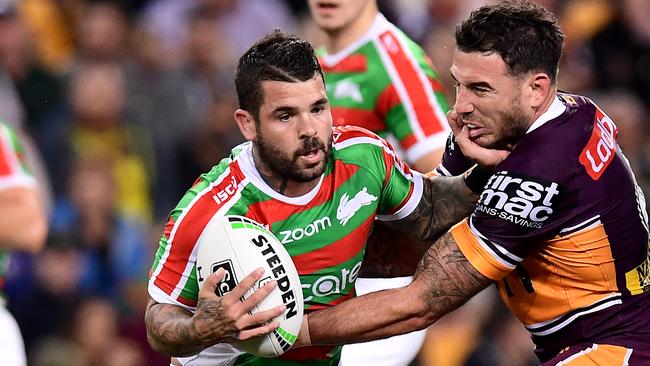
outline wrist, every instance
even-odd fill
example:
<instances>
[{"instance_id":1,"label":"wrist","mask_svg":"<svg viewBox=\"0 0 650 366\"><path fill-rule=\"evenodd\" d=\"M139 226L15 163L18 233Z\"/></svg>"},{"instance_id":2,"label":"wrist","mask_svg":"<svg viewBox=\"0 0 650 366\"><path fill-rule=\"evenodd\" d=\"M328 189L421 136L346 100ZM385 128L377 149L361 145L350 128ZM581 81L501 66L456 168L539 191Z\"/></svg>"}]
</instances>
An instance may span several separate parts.
<instances>
[{"instance_id":1,"label":"wrist","mask_svg":"<svg viewBox=\"0 0 650 366\"><path fill-rule=\"evenodd\" d=\"M467 187L475 193L480 195L488 182L494 171L480 166L476 164L475 166L466 171L463 175L463 179Z\"/></svg>"},{"instance_id":2,"label":"wrist","mask_svg":"<svg viewBox=\"0 0 650 366\"><path fill-rule=\"evenodd\" d=\"M293 346L296 348L304 347L312 345L311 344L311 339L309 331L308 316L309 318L308 314L304 314L303 320L301 324L301 328L297 339Z\"/></svg>"}]
</instances>

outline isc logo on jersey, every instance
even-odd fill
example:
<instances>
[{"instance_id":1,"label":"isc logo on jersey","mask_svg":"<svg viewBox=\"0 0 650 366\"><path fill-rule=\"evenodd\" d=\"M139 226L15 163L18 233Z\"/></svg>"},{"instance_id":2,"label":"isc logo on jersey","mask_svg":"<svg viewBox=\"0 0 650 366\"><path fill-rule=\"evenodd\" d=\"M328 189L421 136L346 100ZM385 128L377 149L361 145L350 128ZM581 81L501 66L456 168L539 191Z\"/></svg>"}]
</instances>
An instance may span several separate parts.
<instances>
[{"instance_id":1,"label":"isc logo on jersey","mask_svg":"<svg viewBox=\"0 0 650 366\"><path fill-rule=\"evenodd\" d=\"M501 171L491 177L479 199L476 210L514 223L521 226L532 228L540 228L553 212L552 206L560 192L557 183L531 177L516 174L505 171Z\"/></svg>"}]
</instances>

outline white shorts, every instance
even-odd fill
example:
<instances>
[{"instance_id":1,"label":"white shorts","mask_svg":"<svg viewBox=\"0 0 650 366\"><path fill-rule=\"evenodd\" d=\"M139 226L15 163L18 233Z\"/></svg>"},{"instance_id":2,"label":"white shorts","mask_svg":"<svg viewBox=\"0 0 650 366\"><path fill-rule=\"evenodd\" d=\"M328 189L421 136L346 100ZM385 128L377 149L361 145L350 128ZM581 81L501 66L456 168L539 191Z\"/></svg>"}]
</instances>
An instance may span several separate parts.
<instances>
[{"instance_id":1,"label":"white shorts","mask_svg":"<svg viewBox=\"0 0 650 366\"><path fill-rule=\"evenodd\" d=\"M385 339L362 343L347 345L343 347L339 366L406 366L410 364L418 353L424 342L426 335L426 329ZM357 295L362 295L368 293L386 289L403 287L412 282L412 277L399 277L382 279L357 278L355 286Z\"/></svg>"},{"instance_id":2,"label":"white shorts","mask_svg":"<svg viewBox=\"0 0 650 366\"><path fill-rule=\"evenodd\" d=\"M4 307L0 305L0 357L2 365L11 366L26 366L26 359L23 341L18 325L13 317Z\"/></svg>"}]
</instances>

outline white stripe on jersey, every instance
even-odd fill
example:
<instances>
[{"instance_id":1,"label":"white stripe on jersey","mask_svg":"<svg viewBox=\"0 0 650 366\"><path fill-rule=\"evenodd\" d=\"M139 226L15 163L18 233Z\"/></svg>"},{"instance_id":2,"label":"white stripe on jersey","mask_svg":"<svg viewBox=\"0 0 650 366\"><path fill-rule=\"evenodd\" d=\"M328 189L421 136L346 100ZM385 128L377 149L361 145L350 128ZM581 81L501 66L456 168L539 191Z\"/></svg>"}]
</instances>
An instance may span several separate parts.
<instances>
[{"instance_id":1,"label":"white stripe on jersey","mask_svg":"<svg viewBox=\"0 0 650 366\"><path fill-rule=\"evenodd\" d=\"M423 191L423 178L421 174L415 172L413 175L414 188L410 198L398 211L393 214L389 215L377 215L375 219L382 221L391 221L401 219L411 214L415 209L418 205L421 199Z\"/></svg>"},{"instance_id":2,"label":"white stripe on jersey","mask_svg":"<svg viewBox=\"0 0 650 366\"><path fill-rule=\"evenodd\" d=\"M411 127L417 140L420 141L426 137L421 127L411 99L408 93L407 89L387 51L378 37L372 40L376 48L386 70L404 107L409 124ZM438 104L435 96L429 81L406 43L394 26L387 27L393 38L397 40L400 48L406 55L417 75L422 87L425 91L428 103L441 123L443 130L439 133L446 137L450 129L445 127L446 116ZM444 146L444 139L442 143L439 147Z\"/></svg>"},{"instance_id":3,"label":"white stripe on jersey","mask_svg":"<svg viewBox=\"0 0 650 366\"><path fill-rule=\"evenodd\" d=\"M400 44L401 48L407 56L417 75L425 91L429 105L433 110L441 124L443 130L431 137L437 136L444 133L444 138L441 144L433 146L440 147L444 147L444 143L447 135L451 130L445 123L447 121L446 116L446 112L442 110L428 78L419 65L417 58L414 55L409 47L407 42L403 37L402 32L393 24L387 21L389 27L397 40ZM410 120L411 125L416 125L419 129L420 125L415 118L415 122Z\"/></svg>"},{"instance_id":4,"label":"white stripe on jersey","mask_svg":"<svg viewBox=\"0 0 650 366\"><path fill-rule=\"evenodd\" d=\"M472 233L475 237L481 246L497 261L505 267L512 270L516 268L516 266L505 260L501 257L505 256L518 262L522 261L522 259L513 254L508 252L505 248L497 244L492 242L492 243L499 252L501 252L501 255L493 251L491 247L483 240L487 240L475 227L472 221L472 215L468 220L469 225Z\"/></svg>"},{"instance_id":5,"label":"white stripe on jersey","mask_svg":"<svg viewBox=\"0 0 650 366\"><path fill-rule=\"evenodd\" d=\"M586 229L590 229L597 226L601 224L601 223L600 219L599 221L600 215L597 215L573 226L561 229L559 233L561 234L572 231L577 228L580 228L580 232ZM585 227L581 228L580 227L582 226L585 225Z\"/></svg>"},{"instance_id":6,"label":"white stripe on jersey","mask_svg":"<svg viewBox=\"0 0 650 366\"><path fill-rule=\"evenodd\" d=\"M568 318L554 326L543 331L534 331L537 329L558 321L567 314L563 314L553 319L546 321L525 326L531 335L542 336L551 334L563 328L572 322L580 316L590 314L610 307L615 305L622 304L621 293L612 293L594 302L593 304L600 302L604 300L611 299L595 307L582 311L578 311ZM585 306L587 309L590 305Z\"/></svg>"},{"instance_id":7,"label":"white stripe on jersey","mask_svg":"<svg viewBox=\"0 0 650 366\"><path fill-rule=\"evenodd\" d=\"M341 142L337 142L333 144L333 148L337 150L342 150L353 145L362 144L369 144L384 148L385 148L385 144L377 138L366 136L356 137L345 140Z\"/></svg>"},{"instance_id":8,"label":"white stripe on jersey","mask_svg":"<svg viewBox=\"0 0 650 366\"><path fill-rule=\"evenodd\" d=\"M417 142L412 146L408 149L405 155L406 160L410 162L415 162L436 148L436 147L441 149L444 148L447 137L447 132L448 131L444 130L439 133L430 136L423 140Z\"/></svg>"},{"instance_id":9,"label":"white stripe on jersey","mask_svg":"<svg viewBox=\"0 0 650 366\"><path fill-rule=\"evenodd\" d=\"M196 197L185 207L179 216L172 229L166 245L165 251L151 277L149 281L149 293L153 289L157 289L155 281L162 270L171 251L177 230L180 225L193 206L207 194L212 191L215 186L219 184L231 174L231 170L229 166L218 178L202 191L198 193ZM196 256L198 249L196 240L189 258L179 281L170 295L166 297L169 302L176 303L178 298L188 279L191 273L192 268L196 260ZM220 207L215 213L222 211L227 212L237 201L243 187L250 181L246 178L239 183L235 194L231 196L227 203Z\"/></svg>"}]
</instances>

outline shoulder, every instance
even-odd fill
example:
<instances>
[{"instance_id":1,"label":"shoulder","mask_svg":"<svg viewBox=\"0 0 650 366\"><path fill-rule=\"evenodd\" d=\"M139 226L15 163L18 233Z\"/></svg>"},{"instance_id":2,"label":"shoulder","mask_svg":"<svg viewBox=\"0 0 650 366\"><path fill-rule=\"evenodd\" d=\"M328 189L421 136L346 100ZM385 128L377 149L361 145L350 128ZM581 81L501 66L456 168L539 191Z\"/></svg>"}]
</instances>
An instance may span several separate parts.
<instances>
[{"instance_id":1,"label":"shoulder","mask_svg":"<svg viewBox=\"0 0 650 366\"><path fill-rule=\"evenodd\" d=\"M384 172L388 166L392 166L397 158L395 153L390 143L374 133L361 127L353 126L334 127L332 141L332 155L334 160L340 162L345 165L356 165L365 169L377 173Z\"/></svg>"},{"instance_id":2,"label":"shoulder","mask_svg":"<svg viewBox=\"0 0 650 366\"><path fill-rule=\"evenodd\" d=\"M386 21L384 26L376 35L375 43L385 53L387 60L389 60L397 67L396 71L400 72L400 67L410 64L418 64L421 69L432 69L432 65L421 46L411 39L399 28L390 22Z\"/></svg>"},{"instance_id":3,"label":"shoulder","mask_svg":"<svg viewBox=\"0 0 650 366\"><path fill-rule=\"evenodd\" d=\"M332 144L333 151L335 155L348 156L351 154L366 154L383 153L385 149L392 150L388 142L376 134L371 131L361 127L350 125L344 126L333 127Z\"/></svg>"}]
</instances>

